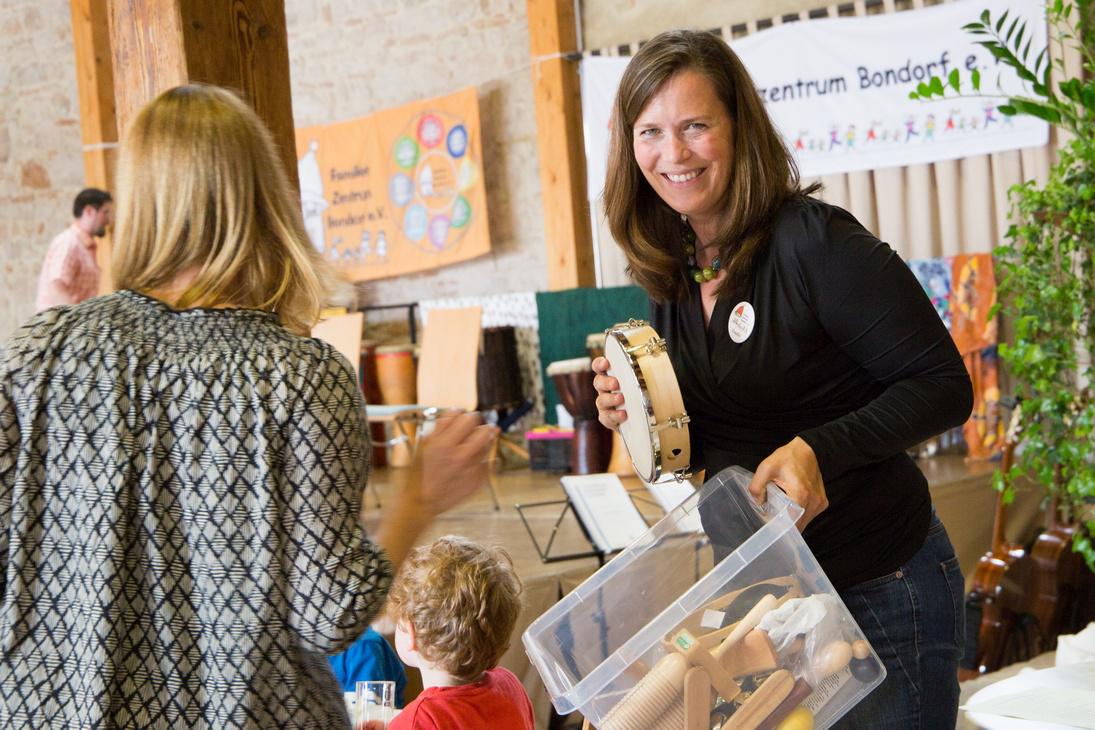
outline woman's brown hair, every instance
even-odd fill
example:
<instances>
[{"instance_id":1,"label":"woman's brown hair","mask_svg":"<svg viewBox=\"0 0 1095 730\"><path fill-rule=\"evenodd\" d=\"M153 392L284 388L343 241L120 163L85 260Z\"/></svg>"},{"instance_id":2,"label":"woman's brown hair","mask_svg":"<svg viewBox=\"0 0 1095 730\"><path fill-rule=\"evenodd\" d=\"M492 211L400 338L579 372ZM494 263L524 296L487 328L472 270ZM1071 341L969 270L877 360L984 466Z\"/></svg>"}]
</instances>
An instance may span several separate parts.
<instances>
[{"instance_id":1,"label":"woman's brown hair","mask_svg":"<svg viewBox=\"0 0 1095 730\"><path fill-rule=\"evenodd\" d=\"M685 299L690 288L680 217L651 188L635 160L633 132L635 122L651 99L670 78L685 70L696 70L709 80L731 118L731 175L724 200L726 215L713 243L717 247L726 275L718 294L740 292L750 277L754 261L767 242L774 214L782 203L795 194L811 192L817 188L800 189L798 171L788 149L769 118L753 82L739 58L715 34L675 29L660 34L642 46L628 65L620 83L613 108L610 150L603 198L610 231L627 256L630 276L657 301Z\"/></svg>"},{"instance_id":2,"label":"woman's brown hair","mask_svg":"<svg viewBox=\"0 0 1095 730\"><path fill-rule=\"evenodd\" d=\"M165 91L141 111L126 134L119 161L113 274L116 286L147 293L168 286L187 270L197 274L172 305L180 309L197 306L254 308L274 312L286 328L298 334L307 334L332 286L332 275L307 238L297 195L289 182L269 132L252 109L228 90L206 85L188 85Z\"/></svg>"}]
</instances>

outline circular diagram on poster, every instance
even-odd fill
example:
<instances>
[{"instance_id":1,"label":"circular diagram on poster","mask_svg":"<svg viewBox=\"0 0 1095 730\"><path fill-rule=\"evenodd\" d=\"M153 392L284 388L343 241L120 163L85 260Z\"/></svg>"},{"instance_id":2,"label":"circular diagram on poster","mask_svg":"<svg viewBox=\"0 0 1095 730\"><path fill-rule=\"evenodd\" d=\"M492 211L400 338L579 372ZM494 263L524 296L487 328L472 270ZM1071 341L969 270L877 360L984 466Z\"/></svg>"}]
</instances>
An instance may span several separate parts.
<instances>
[{"instance_id":1,"label":"circular diagram on poster","mask_svg":"<svg viewBox=\"0 0 1095 730\"><path fill-rule=\"evenodd\" d=\"M399 221L405 238L421 249L431 253L439 253L455 246L469 228L475 212L470 201L470 190L479 178L479 166L470 156L471 146L468 130L463 120L442 111L429 111L413 117L392 145L388 183L389 198L395 209L393 219Z\"/></svg>"}]
</instances>

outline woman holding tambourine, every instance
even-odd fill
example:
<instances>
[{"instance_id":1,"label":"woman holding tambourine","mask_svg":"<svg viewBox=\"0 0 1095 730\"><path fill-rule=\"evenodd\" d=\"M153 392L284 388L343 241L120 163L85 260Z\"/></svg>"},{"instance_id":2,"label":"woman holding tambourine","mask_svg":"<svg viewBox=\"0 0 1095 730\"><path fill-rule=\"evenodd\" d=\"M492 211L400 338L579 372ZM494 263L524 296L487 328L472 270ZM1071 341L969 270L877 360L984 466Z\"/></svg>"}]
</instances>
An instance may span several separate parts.
<instances>
[{"instance_id":1,"label":"woman holding tambourine","mask_svg":"<svg viewBox=\"0 0 1095 730\"><path fill-rule=\"evenodd\" d=\"M712 475L735 463L756 472L749 491L759 501L771 480L806 510L799 524L810 547L888 669L887 681L845 717L841 725L861 727L953 727L958 709L957 667L963 643L963 580L950 542L932 507L926 480L905 449L964 421L973 407L970 381L953 342L918 282L898 256L843 210L816 200L799 183L797 171L742 63L720 39L708 33L673 30L642 46L624 73L615 103L605 202L610 229L627 256L632 277L651 295L653 328L665 339L690 421L692 469ZM626 418L619 382L608 374L608 361L599 357L594 363L600 422L614 429Z\"/></svg>"}]
</instances>

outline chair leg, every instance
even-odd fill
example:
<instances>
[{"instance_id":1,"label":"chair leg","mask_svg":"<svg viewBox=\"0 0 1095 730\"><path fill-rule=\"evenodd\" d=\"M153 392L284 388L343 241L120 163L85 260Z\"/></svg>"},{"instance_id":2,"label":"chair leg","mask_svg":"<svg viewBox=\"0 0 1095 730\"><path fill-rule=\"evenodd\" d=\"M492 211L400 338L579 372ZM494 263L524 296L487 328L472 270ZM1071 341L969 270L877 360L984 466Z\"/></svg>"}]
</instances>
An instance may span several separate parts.
<instances>
[{"instance_id":1,"label":"chair leg","mask_svg":"<svg viewBox=\"0 0 1095 730\"><path fill-rule=\"evenodd\" d=\"M496 466L501 435L497 434L493 440L490 449L488 457L488 472L487 484L494 507L495 511L499 511L500 507L495 486L496 480Z\"/></svg>"}]
</instances>

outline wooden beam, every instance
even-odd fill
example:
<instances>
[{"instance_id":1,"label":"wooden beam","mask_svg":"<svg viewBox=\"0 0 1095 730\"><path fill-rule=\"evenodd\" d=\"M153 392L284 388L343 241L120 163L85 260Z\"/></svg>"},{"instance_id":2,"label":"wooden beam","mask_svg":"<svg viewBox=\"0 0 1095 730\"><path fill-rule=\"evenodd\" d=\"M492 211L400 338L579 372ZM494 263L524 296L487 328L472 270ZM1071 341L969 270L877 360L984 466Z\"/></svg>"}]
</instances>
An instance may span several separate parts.
<instances>
[{"instance_id":1,"label":"wooden beam","mask_svg":"<svg viewBox=\"0 0 1095 730\"><path fill-rule=\"evenodd\" d=\"M79 102L85 185L113 192L118 138L118 127L115 113L114 80L106 7L103 0L71 0L70 5ZM109 234L99 241L97 256L102 272L100 280L100 293L106 293L113 289L110 272L112 244Z\"/></svg>"},{"instance_id":2,"label":"wooden beam","mask_svg":"<svg viewBox=\"0 0 1095 730\"><path fill-rule=\"evenodd\" d=\"M569 0L527 0L528 18L537 127L537 135L548 272L548 288L552 290L595 285L594 259L586 190L586 177L580 94L577 63L560 56L577 50L574 4Z\"/></svg>"},{"instance_id":3,"label":"wooden beam","mask_svg":"<svg viewBox=\"0 0 1095 730\"><path fill-rule=\"evenodd\" d=\"M120 129L125 127L142 106L167 89L186 83L209 83L235 90L254 108L270 130L279 149L290 181L297 183L297 167L289 77L288 44L283 0L110 0L110 34L116 73L116 96Z\"/></svg>"}]
</instances>

